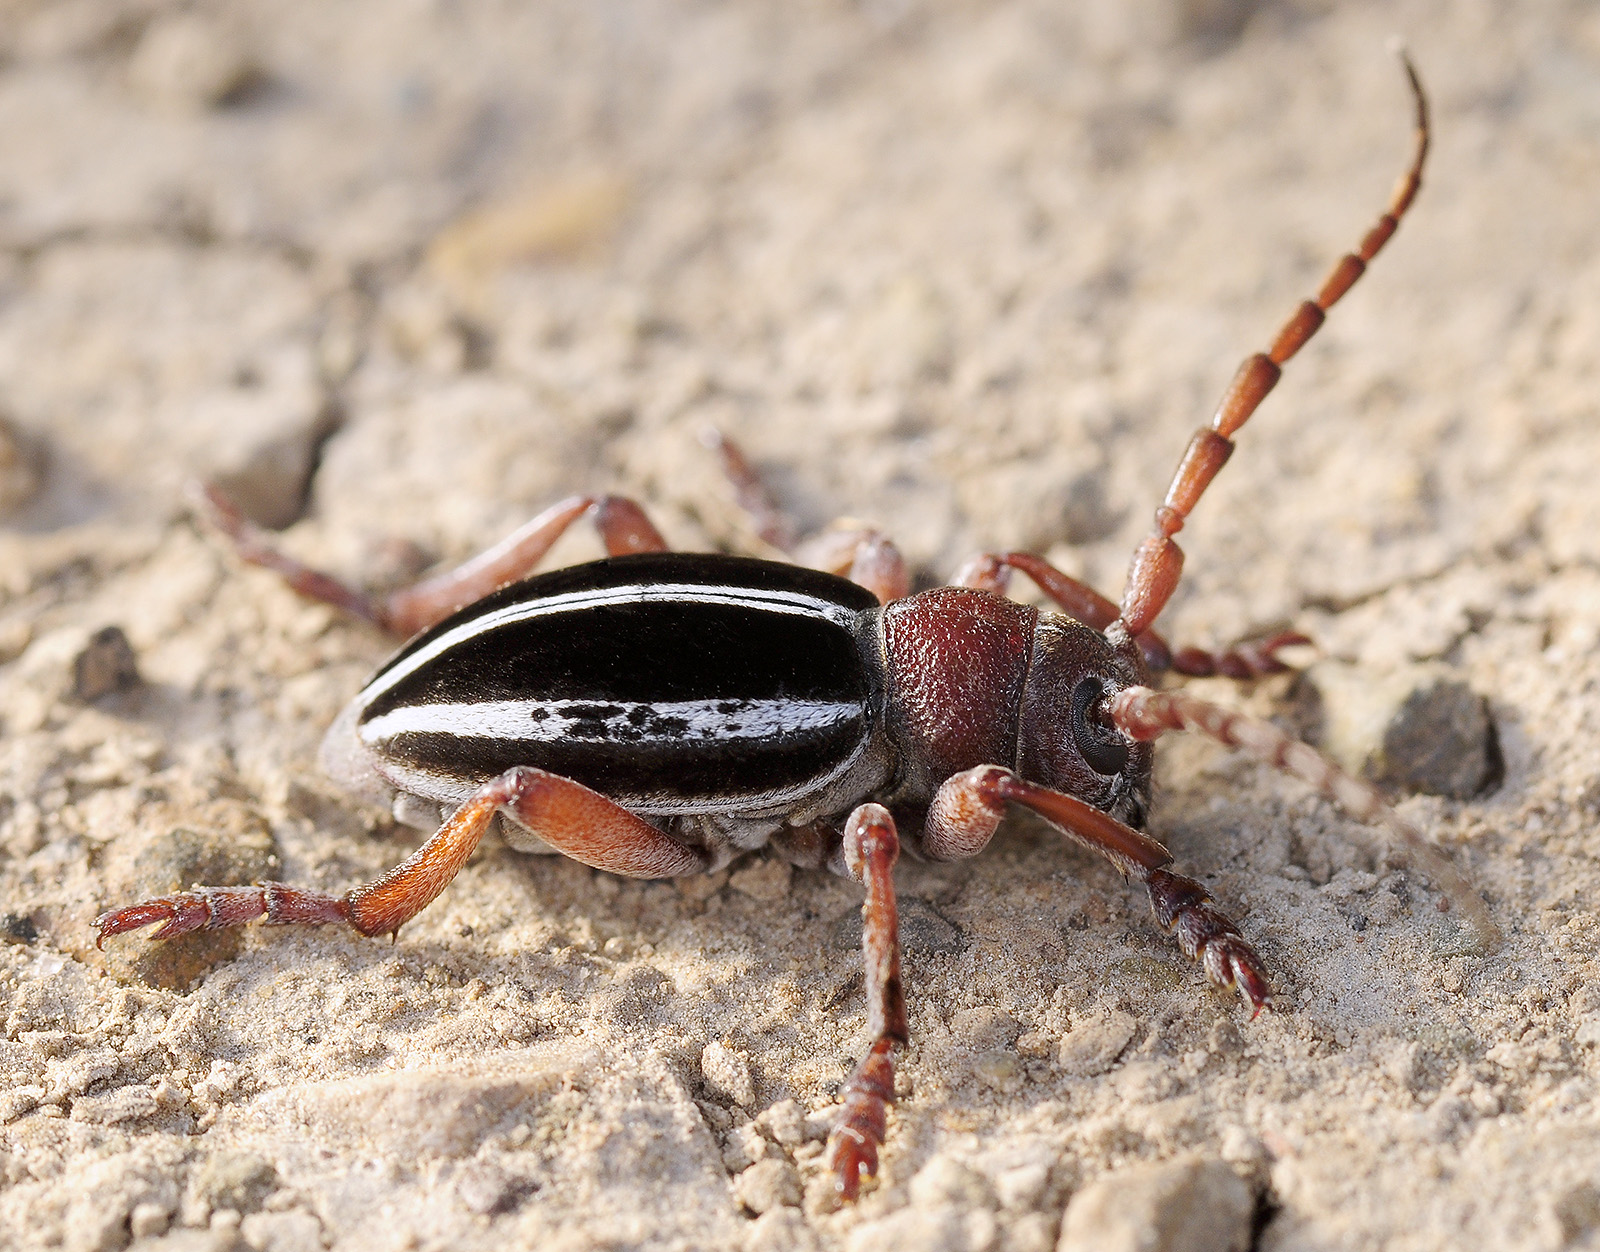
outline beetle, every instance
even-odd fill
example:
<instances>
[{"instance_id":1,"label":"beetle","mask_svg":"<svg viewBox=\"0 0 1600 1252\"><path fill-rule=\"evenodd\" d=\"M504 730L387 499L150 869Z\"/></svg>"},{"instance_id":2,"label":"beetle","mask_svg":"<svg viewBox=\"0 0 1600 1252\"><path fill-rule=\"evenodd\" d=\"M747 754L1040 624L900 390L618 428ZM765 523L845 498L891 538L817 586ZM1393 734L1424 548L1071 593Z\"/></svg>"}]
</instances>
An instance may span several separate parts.
<instances>
[{"instance_id":1,"label":"beetle","mask_svg":"<svg viewBox=\"0 0 1600 1252\"><path fill-rule=\"evenodd\" d=\"M279 883L195 889L110 910L95 920L99 940L160 922L155 939L251 922L349 925L364 935L394 934L447 886L498 815L508 844L521 851L556 851L604 871L645 878L704 873L764 845L802 866L828 867L865 885L863 944L870 1047L844 1086L827 1158L840 1197L853 1201L865 1175L875 1175L894 1092L894 1053L908 1042L892 870L902 847L933 861L972 857L987 844L1011 804L1030 809L1146 887L1156 917L1215 984L1237 987L1254 1015L1272 1001L1264 961L1197 881L1174 871L1166 848L1142 831L1150 807L1153 740L1165 731L1198 731L1299 777L1358 818L1386 826L1486 944L1494 923L1459 871L1367 787L1276 727L1152 682L1163 672L1251 677L1285 668L1278 654L1305 639L1290 632L1218 653L1169 647L1152 625L1178 585L1183 555L1173 539L1233 449L1233 437L1395 230L1418 192L1429 143L1428 104L1414 65L1400 54L1415 104L1415 152L1378 222L1283 325L1268 351L1249 356L1180 461L1149 536L1136 550L1119 604L1029 553L987 553L967 563L950 586L914 593L893 544L872 529L839 530L798 553L825 568L725 555L672 553L638 504L621 497L572 496L460 569L379 599L283 555L216 490L203 490L200 508L245 560L279 570L300 593L340 606L410 640L373 675L327 732L320 760L337 782L434 834L400 865L339 897ZM786 527L737 445L716 435L711 441L765 539L791 548ZM607 559L527 576L557 539L582 518L598 527ZM1006 597L1013 572L1027 575L1056 607L1045 611Z\"/></svg>"}]
</instances>

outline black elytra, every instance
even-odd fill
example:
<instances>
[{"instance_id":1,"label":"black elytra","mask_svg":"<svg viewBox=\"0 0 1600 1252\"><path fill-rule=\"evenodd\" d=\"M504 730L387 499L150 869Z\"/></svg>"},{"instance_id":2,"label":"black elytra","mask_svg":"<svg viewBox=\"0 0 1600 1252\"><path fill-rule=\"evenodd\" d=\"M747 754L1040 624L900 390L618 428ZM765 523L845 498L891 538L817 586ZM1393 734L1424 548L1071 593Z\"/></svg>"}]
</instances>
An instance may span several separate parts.
<instances>
[{"instance_id":1,"label":"black elytra","mask_svg":"<svg viewBox=\"0 0 1600 1252\"><path fill-rule=\"evenodd\" d=\"M650 815L743 812L783 807L847 771L866 754L878 715L877 600L855 582L801 567L716 554L652 553L612 558L546 573L501 589L419 634L377 672L358 697L357 733L390 780L410 792L448 801L468 794L485 780L521 764L576 778L638 813Z\"/></svg>"}]
</instances>

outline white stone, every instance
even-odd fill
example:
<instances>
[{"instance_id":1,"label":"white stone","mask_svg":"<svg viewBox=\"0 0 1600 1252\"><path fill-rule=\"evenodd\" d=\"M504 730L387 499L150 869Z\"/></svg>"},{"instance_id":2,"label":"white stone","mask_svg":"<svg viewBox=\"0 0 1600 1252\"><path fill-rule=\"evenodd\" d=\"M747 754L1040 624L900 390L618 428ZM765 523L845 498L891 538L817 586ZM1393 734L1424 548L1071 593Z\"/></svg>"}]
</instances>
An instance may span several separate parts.
<instances>
[{"instance_id":1,"label":"white stone","mask_svg":"<svg viewBox=\"0 0 1600 1252\"><path fill-rule=\"evenodd\" d=\"M1189 1158L1165 1163L1130 1167L1104 1176L1080 1190L1067 1207L1057 1252L1244 1252L1249 1247L1255 1200L1250 1188L1225 1164L1220 1161Z\"/></svg>"},{"instance_id":2,"label":"white stone","mask_svg":"<svg viewBox=\"0 0 1600 1252\"><path fill-rule=\"evenodd\" d=\"M708 1087L726 1096L742 1107L749 1108L755 1103L754 1082L748 1057L720 1041L712 1041L701 1051L701 1073Z\"/></svg>"}]
</instances>

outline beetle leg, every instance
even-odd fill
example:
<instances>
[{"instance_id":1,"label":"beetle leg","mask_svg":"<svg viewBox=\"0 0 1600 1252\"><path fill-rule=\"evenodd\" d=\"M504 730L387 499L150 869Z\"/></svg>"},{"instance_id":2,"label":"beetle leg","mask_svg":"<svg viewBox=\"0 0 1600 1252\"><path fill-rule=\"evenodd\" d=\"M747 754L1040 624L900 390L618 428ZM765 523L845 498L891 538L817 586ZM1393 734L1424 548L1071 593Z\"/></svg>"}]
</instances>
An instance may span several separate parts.
<instances>
[{"instance_id":1,"label":"beetle leg","mask_svg":"<svg viewBox=\"0 0 1600 1252\"><path fill-rule=\"evenodd\" d=\"M246 562L270 569L279 574L295 592L307 598L324 602L377 624L381 624L381 607L373 598L322 572L312 568L280 551L262 530L249 521L232 501L212 483L195 483L190 486L191 504L203 522L229 540L237 556Z\"/></svg>"},{"instance_id":2,"label":"beetle leg","mask_svg":"<svg viewBox=\"0 0 1600 1252\"><path fill-rule=\"evenodd\" d=\"M196 490L196 506L206 522L230 540L241 559L279 572L296 592L356 614L397 635L409 636L506 584L526 575L577 519L591 517L610 556L665 550L668 545L637 503L620 496L573 496L552 506L494 546L452 570L383 597L372 597L283 553L214 486L205 483Z\"/></svg>"},{"instance_id":3,"label":"beetle leg","mask_svg":"<svg viewBox=\"0 0 1600 1252\"><path fill-rule=\"evenodd\" d=\"M1312 639L1295 631L1283 631L1262 638L1246 640L1222 650L1206 650L1191 646L1179 648L1172 654L1171 667L1178 674L1199 677L1219 676L1236 679L1249 679L1286 671L1291 667L1277 656L1281 650L1312 645ZM1141 641L1154 632L1146 632Z\"/></svg>"},{"instance_id":4,"label":"beetle leg","mask_svg":"<svg viewBox=\"0 0 1600 1252\"><path fill-rule=\"evenodd\" d=\"M763 542L786 554L792 553L796 540L796 529L792 520L779 508L765 484L738 444L713 426L701 432L701 442L718 454L724 474L733 486L738 504L747 515L756 533Z\"/></svg>"},{"instance_id":5,"label":"beetle leg","mask_svg":"<svg viewBox=\"0 0 1600 1252\"><path fill-rule=\"evenodd\" d=\"M922 848L931 859L957 859L974 855L988 843L1010 803L1018 803L1040 815L1082 845L1110 860L1126 876L1134 877L1146 886L1158 922L1175 932L1184 954L1201 961L1209 980L1221 986L1236 986L1256 1013L1270 1001L1271 989L1261 959L1226 916L1211 906L1209 896L1198 881L1170 872L1171 855L1160 843L1073 797L1024 781L1008 768L987 764L951 777L941 785L929 809Z\"/></svg>"},{"instance_id":6,"label":"beetle leg","mask_svg":"<svg viewBox=\"0 0 1600 1252\"><path fill-rule=\"evenodd\" d=\"M738 444L713 427L701 434L701 442L718 453L725 474L735 489L736 497L762 541L795 559L798 563L846 577L872 591L885 604L909 594L910 580L903 556L888 537L875 528L851 522L841 522L797 544L794 524L777 506L766 487Z\"/></svg>"},{"instance_id":7,"label":"beetle leg","mask_svg":"<svg viewBox=\"0 0 1600 1252\"><path fill-rule=\"evenodd\" d=\"M1025 573L1047 597L1074 619L1101 632L1118 616L1117 605L1087 584L1065 573L1040 557L1024 552L983 553L967 561L956 574L952 585L989 591L1002 596L1007 593L1012 569ZM1147 630L1137 637L1147 666L1153 671L1163 671L1173 664L1172 652L1160 634Z\"/></svg>"},{"instance_id":8,"label":"beetle leg","mask_svg":"<svg viewBox=\"0 0 1600 1252\"><path fill-rule=\"evenodd\" d=\"M163 923L152 938L169 939L195 930L231 927L263 918L268 924L347 924L364 935L393 934L437 896L472 855L501 801L502 778L493 781L463 805L413 855L372 882L340 896L275 883L223 888L203 887L109 911L95 918L99 946L108 938L158 921Z\"/></svg>"},{"instance_id":9,"label":"beetle leg","mask_svg":"<svg viewBox=\"0 0 1600 1252\"><path fill-rule=\"evenodd\" d=\"M1022 570L1054 603L1076 620L1103 632L1118 616L1117 606L1090 586L1065 573L1038 556L1022 552L980 554L962 565L951 584L1006 595L1012 570ZM1249 640L1217 652L1188 646L1174 651L1159 632L1148 628L1136 638L1145 662L1152 674L1170 670L1187 676L1221 676L1245 680L1285 671L1288 667L1276 655L1281 649L1310 644L1308 637L1288 630L1258 640Z\"/></svg>"},{"instance_id":10,"label":"beetle leg","mask_svg":"<svg viewBox=\"0 0 1600 1252\"><path fill-rule=\"evenodd\" d=\"M394 634L409 635L442 619L452 612L529 573L570 526L581 517L589 516L598 530L608 556L667 551L667 543L637 503L623 496L573 496L550 507L494 546L452 570L390 595L383 603L383 625Z\"/></svg>"},{"instance_id":11,"label":"beetle leg","mask_svg":"<svg viewBox=\"0 0 1600 1252\"><path fill-rule=\"evenodd\" d=\"M804 541L796 550L796 559L803 564L844 576L871 591L886 605L909 594L910 578L903 556L889 538L876 528L846 522L840 523Z\"/></svg>"},{"instance_id":12,"label":"beetle leg","mask_svg":"<svg viewBox=\"0 0 1600 1252\"><path fill-rule=\"evenodd\" d=\"M485 784L407 859L371 883L356 887L341 897L275 883L240 887L206 888L148 900L102 914L94 921L99 940L161 921L154 938L167 939L195 930L231 927L262 918L269 924L347 924L364 935L394 934L439 895L473 854L494 815L502 809L561 852L593 867L633 877L663 877L701 872L708 865L703 852L680 844L638 816L580 784L542 770L518 766Z\"/></svg>"},{"instance_id":13,"label":"beetle leg","mask_svg":"<svg viewBox=\"0 0 1600 1252\"><path fill-rule=\"evenodd\" d=\"M829 1139L829 1163L837 1193L844 1201L854 1201L859 1193L861 1175L876 1176L879 1152L886 1135L888 1106L894 1101L894 1050L909 1040L901 976L897 910L892 871L900 847L894 819L885 808L872 802L858 806L847 821L843 841L844 859L851 875L863 883L867 891L863 907L863 949L869 1032L874 1036L868 1051L841 1090L843 1109Z\"/></svg>"},{"instance_id":14,"label":"beetle leg","mask_svg":"<svg viewBox=\"0 0 1600 1252\"><path fill-rule=\"evenodd\" d=\"M705 872L710 860L702 850L678 842L649 822L605 796L573 780L532 767L518 765L487 786L498 787L505 798L498 802L507 814L556 850L588 866L627 877L658 878L682 876Z\"/></svg>"}]
</instances>

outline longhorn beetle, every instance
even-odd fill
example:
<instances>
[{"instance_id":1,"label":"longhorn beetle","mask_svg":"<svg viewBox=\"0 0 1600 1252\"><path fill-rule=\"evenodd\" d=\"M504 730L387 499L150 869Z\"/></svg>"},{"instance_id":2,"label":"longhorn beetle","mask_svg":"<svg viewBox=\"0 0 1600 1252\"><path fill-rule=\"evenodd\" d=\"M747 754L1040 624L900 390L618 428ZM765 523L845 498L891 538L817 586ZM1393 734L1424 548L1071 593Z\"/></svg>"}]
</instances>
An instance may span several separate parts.
<instances>
[{"instance_id":1,"label":"longhorn beetle","mask_svg":"<svg viewBox=\"0 0 1600 1252\"><path fill-rule=\"evenodd\" d=\"M568 498L460 569L377 599L278 553L220 493L205 491L201 507L244 559L280 571L297 591L351 611L410 641L382 666L329 729L320 757L331 776L411 824L439 828L414 854L375 881L336 896L279 883L194 889L112 910L95 919L100 940L158 922L157 939L249 922L349 925L366 936L393 935L451 882L498 813L513 849L559 852L606 872L646 878L706 873L763 844L801 866L826 867L862 882L869 1050L845 1083L828 1159L840 1197L855 1199L862 1174L875 1175L894 1091L894 1052L907 1043L892 870L902 844L933 861L972 857L986 846L1010 804L1030 809L1146 887L1157 919L1216 984L1237 986L1255 1015L1272 997L1263 961L1196 880L1173 872L1167 849L1142 831L1151 795L1152 741L1165 731L1198 731L1295 775L1360 819L1387 827L1486 945L1495 937L1486 908L1452 864L1367 787L1273 726L1151 682L1162 671L1247 677L1283 669L1277 653L1304 638L1289 633L1226 651L1172 650L1151 627L1178 584L1183 557L1173 538L1233 450L1233 437L1395 230L1417 193L1429 140L1428 105L1413 64L1400 53L1415 104L1415 154L1379 220L1282 327L1269 350L1249 357L1183 455L1148 538L1136 549L1119 606L1029 553L981 554L948 586L910 595L904 563L877 531L837 531L801 553L825 569L734 556L672 553L638 505L617 496ZM788 532L737 446L714 435L725 468L766 539L787 546ZM581 517L597 526L609 558L525 577L558 537ZM1061 611L1043 611L1005 598L1012 571L1024 572Z\"/></svg>"}]
</instances>

